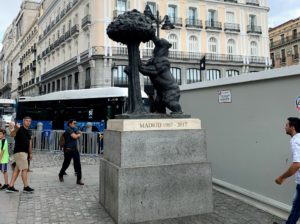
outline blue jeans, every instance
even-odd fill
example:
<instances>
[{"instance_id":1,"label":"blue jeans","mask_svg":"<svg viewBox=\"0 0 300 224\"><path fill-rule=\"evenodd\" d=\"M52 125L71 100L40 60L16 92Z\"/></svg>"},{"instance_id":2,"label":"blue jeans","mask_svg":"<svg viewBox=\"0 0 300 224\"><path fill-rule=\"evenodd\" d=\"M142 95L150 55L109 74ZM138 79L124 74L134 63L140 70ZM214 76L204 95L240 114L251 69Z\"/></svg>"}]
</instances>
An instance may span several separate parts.
<instances>
[{"instance_id":1,"label":"blue jeans","mask_svg":"<svg viewBox=\"0 0 300 224\"><path fill-rule=\"evenodd\" d=\"M298 184L297 183L296 190L296 191L293 201L292 209L289 216L287 222L286 220L286 224L296 224L300 216L300 185Z\"/></svg>"}]
</instances>

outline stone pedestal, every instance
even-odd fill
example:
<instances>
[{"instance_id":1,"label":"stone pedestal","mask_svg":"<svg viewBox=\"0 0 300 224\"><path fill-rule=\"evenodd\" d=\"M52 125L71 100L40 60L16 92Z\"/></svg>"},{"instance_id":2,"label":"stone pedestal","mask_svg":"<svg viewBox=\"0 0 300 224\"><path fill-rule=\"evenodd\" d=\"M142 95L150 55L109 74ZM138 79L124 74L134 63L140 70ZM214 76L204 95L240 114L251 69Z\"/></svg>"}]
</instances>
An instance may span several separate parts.
<instances>
[{"instance_id":1,"label":"stone pedestal","mask_svg":"<svg viewBox=\"0 0 300 224\"><path fill-rule=\"evenodd\" d=\"M201 127L200 119L125 119L108 120L107 130L105 130L104 155L100 162L100 202L107 211L118 224L125 224L154 220L188 216L211 212L213 208L212 197L212 191L211 168L207 160L205 132Z\"/></svg>"}]
</instances>

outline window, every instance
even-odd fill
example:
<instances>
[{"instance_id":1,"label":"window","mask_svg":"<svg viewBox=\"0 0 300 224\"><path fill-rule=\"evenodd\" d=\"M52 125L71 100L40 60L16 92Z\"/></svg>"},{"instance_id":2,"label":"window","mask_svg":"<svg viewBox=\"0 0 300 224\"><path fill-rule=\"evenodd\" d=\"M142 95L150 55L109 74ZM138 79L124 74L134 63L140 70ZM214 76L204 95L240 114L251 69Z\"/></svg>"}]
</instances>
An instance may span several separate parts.
<instances>
[{"instance_id":1,"label":"window","mask_svg":"<svg viewBox=\"0 0 300 224\"><path fill-rule=\"evenodd\" d=\"M175 34L171 34L170 36L169 34L169 41L172 45L171 50L178 50L178 39L176 35Z\"/></svg>"},{"instance_id":2,"label":"window","mask_svg":"<svg viewBox=\"0 0 300 224\"><path fill-rule=\"evenodd\" d=\"M253 56L258 56L258 50L257 43L254 41L253 40L250 44L250 55Z\"/></svg>"},{"instance_id":3,"label":"window","mask_svg":"<svg viewBox=\"0 0 300 224\"><path fill-rule=\"evenodd\" d=\"M48 89L47 93L50 93L51 91L51 83L48 83Z\"/></svg>"},{"instance_id":4,"label":"window","mask_svg":"<svg viewBox=\"0 0 300 224\"><path fill-rule=\"evenodd\" d=\"M282 34L280 35L281 39L281 43L284 43L284 34Z\"/></svg>"},{"instance_id":5,"label":"window","mask_svg":"<svg viewBox=\"0 0 300 224\"><path fill-rule=\"evenodd\" d=\"M91 86L91 81L90 70L92 69L88 68L86 70L86 77L85 84L85 88L90 88Z\"/></svg>"},{"instance_id":6,"label":"window","mask_svg":"<svg viewBox=\"0 0 300 224\"><path fill-rule=\"evenodd\" d=\"M119 42L117 44L117 54L120 55L127 55L128 53L127 46L126 45Z\"/></svg>"},{"instance_id":7,"label":"window","mask_svg":"<svg viewBox=\"0 0 300 224\"><path fill-rule=\"evenodd\" d=\"M114 78L113 76L114 81L114 85L117 86L127 86L128 84L128 79L127 75L124 71L124 70L126 66L124 65L119 65L116 73L114 73Z\"/></svg>"},{"instance_id":8,"label":"window","mask_svg":"<svg viewBox=\"0 0 300 224\"><path fill-rule=\"evenodd\" d=\"M55 81L53 81L52 84L52 92L55 92Z\"/></svg>"},{"instance_id":9,"label":"window","mask_svg":"<svg viewBox=\"0 0 300 224\"><path fill-rule=\"evenodd\" d=\"M297 38L297 29L294 29L293 32L293 39Z\"/></svg>"},{"instance_id":10,"label":"window","mask_svg":"<svg viewBox=\"0 0 300 224\"><path fill-rule=\"evenodd\" d=\"M66 78L64 78L66 77L62 78L62 90L66 90Z\"/></svg>"},{"instance_id":11,"label":"window","mask_svg":"<svg viewBox=\"0 0 300 224\"><path fill-rule=\"evenodd\" d=\"M201 82L200 69L191 68L193 69L188 69L187 72L187 81L188 85L190 83Z\"/></svg>"},{"instance_id":12,"label":"window","mask_svg":"<svg viewBox=\"0 0 300 224\"><path fill-rule=\"evenodd\" d=\"M74 75L74 89L79 89L79 74L77 71Z\"/></svg>"},{"instance_id":13,"label":"window","mask_svg":"<svg viewBox=\"0 0 300 224\"><path fill-rule=\"evenodd\" d=\"M251 27L251 29L254 29L254 26L258 25L257 24L257 20L256 15L249 15L249 24Z\"/></svg>"},{"instance_id":14,"label":"window","mask_svg":"<svg viewBox=\"0 0 300 224\"><path fill-rule=\"evenodd\" d=\"M188 47L190 52L198 52L199 50L198 51L199 47L198 44L198 40L196 36L193 35L189 37L189 47Z\"/></svg>"},{"instance_id":15,"label":"window","mask_svg":"<svg viewBox=\"0 0 300 224\"><path fill-rule=\"evenodd\" d=\"M56 90L59 91L60 91L60 80L57 80L56 83Z\"/></svg>"},{"instance_id":16,"label":"window","mask_svg":"<svg viewBox=\"0 0 300 224\"><path fill-rule=\"evenodd\" d=\"M234 12L226 12L226 19L227 23L234 23L235 21L234 16Z\"/></svg>"},{"instance_id":17,"label":"window","mask_svg":"<svg viewBox=\"0 0 300 224\"><path fill-rule=\"evenodd\" d=\"M168 17L169 15L170 22L174 24L175 22L175 18L176 20L177 15L176 11L177 9L175 5L169 5L168 8Z\"/></svg>"},{"instance_id":18,"label":"window","mask_svg":"<svg viewBox=\"0 0 300 224\"><path fill-rule=\"evenodd\" d=\"M282 49L281 52L281 62L284 63L286 62L286 58L285 49Z\"/></svg>"},{"instance_id":19,"label":"window","mask_svg":"<svg viewBox=\"0 0 300 224\"><path fill-rule=\"evenodd\" d=\"M178 85L181 85L181 72L180 68L171 67L170 70L174 78Z\"/></svg>"},{"instance_id":20,"label":"window","mask_svg":"<svg viewBox=\"0 0 300 224\"><path fill-rule=\"evenodd\" d=\"M239 75L239 71L235 70L228 70L226 71L226 75L227 79L229 77L234 77Z\"/></svg>"},{"instance_id":21,"label":"window","mask_svg":"<svg viewBox=\"0 0 300 224\"><path fill-rule=\"evenodd\" d=\"M47 92L47 87L48 86L44 85L44 92L42 93L46 94Z\"/></svg>"},{"instance_id":22,"label":"window","mask_svg":"<svg viewBox=\"0 0 300 224\"><path fill-rule=\"evenodd\" d=\"M209 38L209 40L208 45L210 46L208 46L210 54L211 53L217 53L217 39L214 37L213 37Z\"/></svg>"},{"instance_id":23,"label":"window","mask_svg":"<svg viewBox=\"0 0 300 224\"><path fill-rule=\"evenodd\" d=\"M206 80L215 80L220 79L221 75L220 77L220 70L214 69L210 69L206 71Z\"/></svg>"},{"instance_id":24,"label":"window","mask_svg":"<svg viewBox=\"0 0 300 224\"><path fill-rule=\"evenodd\" d=\"M153 15L156 15L156 10L157 12L156 7L156 3L154 2L147 2L147 4L150 8L151 11Z\"/></svg>"},{"instance_id":25,"label":"window","mask_svg":"<svg viewBox=\"0 0 300 224\"><path fill-rule=\"evenodd\" d=\"M117 0L117 11L121 13L119 14L121 14L126 11L127 11L127 0Z\"/></svg>"},{"instance_id":26,"label":"window","mask_svg":"<svg viewBox=\"0 0 300 224\"><path fill-rule=\"evenodd\" d=\"M216 22L216 11L211 9L209 9L208 12L208 25L213 27L214 25L215 20Z\"/></svg>"},{"instance_id":27,"label":"window","mask_svg":"<svg viewBox=\"0 0 300 224\"><path fill-rule=\"evenodd\" d=\"M68 78L68 85L67 86L68 90L71 90L72 88L72 75L69 75Z\"/></svg>"},{"instance_id":28,"label":"window","mask_svg":"<svg viewBox=\"0 0 300 224\"><path fill-rule=\"evenodd\" d=\"M237 53L236 52L235 41L233 39L229 39L227 43L227 48L228 60L233 60L233 55Z\"/></svg>"},{"instance_id":29,"label":"window","mask_svg":"<svg viewBox=\"0 0 300 224\"><path fill-rule=\"evenodd\" d=\"M188 11L188 17L189 21L188 24L191 25L196 25L197 14L197 10L196 8L192 8L190 7Z\"/></svg>"}]
</instances>

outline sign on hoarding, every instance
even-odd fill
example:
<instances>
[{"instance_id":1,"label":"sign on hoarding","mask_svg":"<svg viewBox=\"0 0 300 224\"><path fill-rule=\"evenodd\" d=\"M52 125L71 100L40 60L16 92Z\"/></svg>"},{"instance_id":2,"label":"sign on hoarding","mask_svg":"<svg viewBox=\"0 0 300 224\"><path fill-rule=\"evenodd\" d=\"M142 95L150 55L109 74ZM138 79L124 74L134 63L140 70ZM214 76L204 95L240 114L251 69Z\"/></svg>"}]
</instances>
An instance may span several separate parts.
<instances>
[{"instance_id":1,"label":"sign on hoarding","mask_svg":"<svg viewBox=\"0 0 300 224\"><path fill-rule=\"evenodd\" d=\"M230 103L232 102L231 91L229 90L220 90L222 91L218 91L218 102L221 103Z\"/></svg>"}]
</instances>

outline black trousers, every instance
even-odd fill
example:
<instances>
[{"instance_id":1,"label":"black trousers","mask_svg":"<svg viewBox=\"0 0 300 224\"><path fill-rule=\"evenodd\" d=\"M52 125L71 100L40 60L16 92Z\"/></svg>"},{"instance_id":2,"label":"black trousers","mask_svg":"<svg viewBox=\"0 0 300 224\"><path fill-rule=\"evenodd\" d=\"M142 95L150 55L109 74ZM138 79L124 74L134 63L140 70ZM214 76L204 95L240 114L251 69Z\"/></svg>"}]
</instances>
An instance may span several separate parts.
<instances>
[{"instance_id":1,"label":"black trousers","mask_svg":"<svg viewBox=\"0 0 300 224\"><path fill-rule=\"evenodd\" d=\"M66 149L65 153L64 154L64 161L62 167L60 171L59 176L63 176L63 175L69 166L72 159L73 159L75 172L77 173L77 181L81 180L82 176L81 168L80 157L79 151L76 149Z\"/></svg>"}]
</instances>

